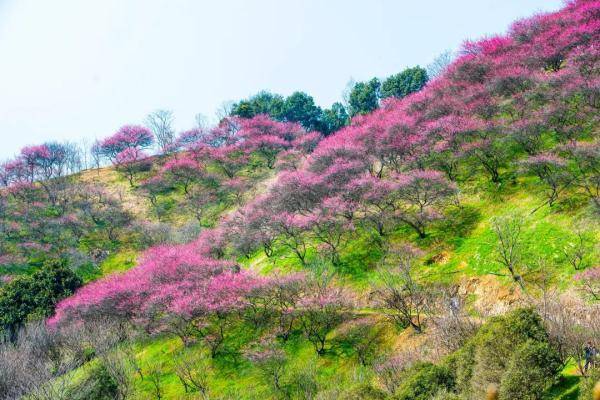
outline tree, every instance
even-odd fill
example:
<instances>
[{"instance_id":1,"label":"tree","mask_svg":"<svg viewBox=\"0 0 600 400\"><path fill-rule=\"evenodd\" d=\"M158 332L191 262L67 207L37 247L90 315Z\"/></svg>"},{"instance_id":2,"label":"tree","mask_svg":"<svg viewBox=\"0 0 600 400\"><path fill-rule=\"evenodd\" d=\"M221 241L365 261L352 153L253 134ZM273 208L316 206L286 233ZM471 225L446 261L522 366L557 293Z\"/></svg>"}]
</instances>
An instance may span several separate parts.
<instances>
[{"instance_id":1,"label":"tree","mask_svg":"<svg viewBox=\"0 0 600 400\"><path fill-rule=\"evenodd\" d=\"M518 271L523 254L523 241L521 236L523 224L522 218L515 216L509 216L505 217L492 219L492 227L497 239L496 254L497 252L497 262L505 268L508 272L513 281L519 284L521 288L524 288L524 281L522 276Z\"/></svg>"},{"instance_id":2,"label":"tree","mask_svg":"<svg viewBox=\"0 0 600 400\"><path fill-rule=\"evenodd\" d=\"M527 172L535 175L544 183L547 188L546 194L547 200L547 204L551 207L556 201L560 193L566 189L570 185L570 180L566 170L566 160L551 154L539 154L541 155L532 156L526 159L522 164Z\"/></svg>"},{"instance_id":3,"label":"tree","mask_svg":"<svg viewBox=\"0 0 600 400\"><path fill-rule=\"evenodd\" d=\"M340 342L352 347L359 363L364 366L372 365L381 355L384 342L384 331L383 327L377 324L377 322L367 318L361 318L352 321L342 328Z\"/></svg>"},{"instance_id":4,"label":"tree","mask_svg":"<svg viewBox=\"0 0 600 400\"><path fill-rule=\"evenodd\" d=\"M275 119L280 119L282 115L285 100L281 95L275 94L266 91L262 91L246 100L243 100L237 103L233 104L230 115L237 116L244 118L251 118L257 115L264 114L269 115Z\"/></svg>"},{"instance_id":5,"label":"tree","mask_svg":"<svg viewBox=\"0 0 600 400\"><path fill-rule=\"evenodd\" d=\"M594 300L600 300L600 267L593 267L575 275L575 280L580 282L585 293Z\"/></svg>"},{"instance_id":6,"label":"tree","mask_svg":"<svg viewBox=\"0 0 600 400\"><path fill-rule=\"evenodd\" d=\"M448 204L453 196L457 194L457 189L455 185L447 181L439 171L427 170L417 170L402 174L398 174L394 176L394 192L393 196L398 200L398 218L416 231L421 239L427 236L426 228L431 221L442 218L440 211Z\"/></svg>"},{"instance_id":7,"label":"tree","mask_svg":"<svg viewBox=\"0 0 600 400\"><path fill-rule=\"evenodd\" d=\"M273 216L272 227L275 233L278 237L278 241L283 245L291 250L297 257L302 265L306 264L307 245L306 232L311 228L311 219L303 216L284 212Z\"/></svg>"},{"instance_id":8,"label":"tree","mask_svg":"<svg viewBox=\"0 0 600 400\"><path fill-rule=\"evenodd\" d=\"M138 173L151 169L151 163L150 163L147 155L137 147L128 147L116 155L113 161L115 168L124 174L132 188L135 186L135 178Z\"/></svg>"},{"instance_id":9,"label":"tree","mask_svg":"<svg viewBox=\"0 0 600 400\"><path fill-rule=\"evenodd\" d=\"M333 265L337 267L340 263L340 258L339 253L346 243L354 229L353 225L348 217L353 214L352 203L345 203L342 198L337 197L333 197L322 200L324 201L316 209L311 216L310 225L312 229L312 235L320 242L324 244L326 248L324 253L328 254Z\"/></svg>"},{"instance_id":10,"label":"tree","mask_svg":"<svg viewBox=\"0 0 600 400\"><path fill-rule=\"evenodd\" d=\"M364 115L378 108L379 104L379 100L381 83L377 78L374 78L369 81L356 83L349 94L349 112L350 116L354 116L360 114Z\"/></svg>"},{"instance_id":11,"label":"tree","mask_svg":"<svg viewBox=\"0 0 600 400\"><path fill-rule=\"evenodd\" d=\"M424 87L428 80L427 71L419 66L408 68L397 74L389 77L381 83L381 92L380 94L381 98L386 98L391 97L402 98L412 93L419 91Z\"/></svg>"},{"instance_id":12,"label":"tree","mask_svg":"<svg viewBox=\"0 0 600 400\"><path fill-rule=\"evenodd\" d=\"M246 358L258 367L264 377L267 381L276 391L285 395L286 391L283 380L283 376L286 368L287 358L285 351L278 347L274 338L267 337L262 339L245 353Z\"/></svg>"},{"instance_id":13,"label":"tree","mask_svg":"<svg viewBox=\"0 0 600 400\"><path fill-rule=\"evenodd\" d=\"M128 149L140 150L150 147L154 140L152 132L148 129L142 126L134 125L124 125L116 133L98 143L98 149L102 156L114 161L118 154Z\"/></svg>"},{"instance_id":14,"label":"tree","mask_svg":"<svg viewBox=\"0 0 600 400\"><path fill-rule=\"evenodd\" d=\"M145 120L146 126L153 132L160 150L164 154L172 150L172 146L174 143L175 134L172 126L174 118L173 112L169 110L161 109L154 111L147 116Z\"/></svg>"},{"instance_id":15,"label":"tree","mask_svg":"<svg viewBox=\"0 0 600 400\"><path fill-rule=\"evenodd\" d=\"M467 143L462 146L462 150L465 155L469 156L483 167L484 171L489 175L491 182L498 184L501 180L500 169L506 165L508 158L508 151L509 143L505 140L492 136L489 132L479 131L479 139Z\"/></svg>"},{"instance_id":16,"label":"tree","mask_svg":"<svg viewBox=\"0 0 600 400\"><path fill-rule=\"evenodd\" d=\"M348 124L349 118L347 111L343 104L339 102L336 102L328 109L323 110L322 121L322 133L326 136L332 133L337 131Z\"/></svg>"},{"instance_id":17,"label":"tree","mask_svg":"<svg viewBox=\"0 0 600 400\"><path fill-rule=\"evenodd\" d=\"M537 302L537 308L544 321L544 325L548 333L549 341L557 352L563 367L574 361L581 375L586 376L588 372L585 367L586 361L585 347L590 343L595 346L600 345L598 341L600 330L600 306L596 303L588 303L586 299L553 292L544 299ZM580 277L576 275L575 279L579 281Z\"/></svg>"},{"instance_id":18,"label":"tree","mask_svg":"<svg viewBox=\"0 0 600 400\"><path fill-rule=\"evenodd\" d=\"M427 306L428 297L426 288L414 278L414 269L416 261L420 254L419 250L406 245L393 252L392 268L382 266L379 273L382 284L372 293L377 305L384 309L386 315L393 323L402 328L410 326L418 333L423 332L422 316Z\"/></svg>"},{"instance_id":19,"label":"tree","mask_svg":"<svg viewBox=\"0 0 600 400\"><path fill-rule=\"evenodd\" d=\"M583 189L584 193L588 196L597 209L600 209L600 142L575 142L563 147L569 157L574 163L574 167L572 171L572 175L574 184Z\"/></svg>"},{"instance_id":20,"label":"tree","mask_svg":"<svg viewBox=\"0 0 600 400\"><path fill-rule=\"evenodd\" d=\"M313 97L305 93L297 91L285 99L282 109L282 116L287 121L300 123L307 131L323 131L322 111L320 107L316 106Z\"/></svg>"},{"instance_id":21,"label":"tree","mask_svg":"<svg viewBox=\"0 0 600 400\"><path fill-rule=\"evenodd\" d=\"M183 206L192 213L192 214L200 224L204 223L203 219L204 219L207 213L207 209L210 204L215 202L218 198L217 194L214 189L208 187L194 186L186 195L186 200Z\"/></svg>"},{"instance_id":22,"label":"tree","mask_svg":"<svg viewBox=\"0 0 600 400\"><path fill-rule=\"evenodd\" d=\"M141 189L142 193L149 201L155 213L158 220L160 221L164 215L164 209L163 205L159 201L159 195L160 195L166 192L169 186L162 176L156 175L146 180L141 183Z\"/></svg>"},{"instance_id":23,"label":"tree","mask_svg":"<svg viewBox=\"0 0 600 400\"><path fill-rule=\"evenodd\" d=\"M188 195L191 187L197 182L204 177L203 166L189 156L185 155L185 156L173 158L165 163L161 169L160 174L169 182L176 185L180 185L184 189L184 194Z\"/></svg>"},{"instance_id":24,"label":"tree","mask_svg":"<svg viewBox=\"0 0 600 400\"><path fill-rule=\"evenodd\" d=\"M72 295L82 284L81 279L77 276L61 261L48 260L43 269L35 272L30 276L19 277L4 285L0 293L0 330L14 339L19 328L29 319L47 317L54 311L54 307L62 298Z\"/></svg>"},{"instance_id":25,"label":"tree","mask_svg":"<svg viewBox=\"0 0 600 400\"><path fill-rule=\"evenodd\" d=\"M208 379L210 375L210 368L205 359L202 355L198 353L199 354L183 355L178 356L175 360L175 373L184 387L185 394L191 391L195 391L199 392L203 399L208 399L209 388L208 383Z\"/></svg>"},{"instance_id":26,"label":"tree","mask_svg":"<svg viewBox=\"0 0 600 400\"><path fill-rule=\"evenodd\" d=\"M454 57L452 50L446 50L437 56L426 68L427 76L431 79L437 78L443 74L451 63Z\"/></svg>"},{"instance_id":27,"label":"tree","mask_svg":"<svg viewBox=\"0 0 600 400\"><path fill-rule=\"evenodd\" d=\"M309 287L305 295L298 303L299 319L306 337L312 344L316 352L319 356L324 355L326 351L327 335L338 325L349 317L349 311L352 303L347 293L340 287L334 284L333 278L333 274L327 271L316 271L314 279L309 283Z\"/></svg>"}]
</instances>

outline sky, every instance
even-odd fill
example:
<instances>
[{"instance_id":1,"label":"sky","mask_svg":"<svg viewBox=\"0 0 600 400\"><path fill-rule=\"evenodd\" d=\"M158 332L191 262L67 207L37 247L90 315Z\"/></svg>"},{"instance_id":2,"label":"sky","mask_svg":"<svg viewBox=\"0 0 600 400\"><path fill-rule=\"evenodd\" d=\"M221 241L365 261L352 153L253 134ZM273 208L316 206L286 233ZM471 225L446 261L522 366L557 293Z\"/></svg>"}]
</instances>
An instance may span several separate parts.
<instances>
[{"instance_id":1,"label":"sky","mask_svg":"<svg viewBox=\"0 0 600 400\"><path fill-rule=\"evenodd\" d=\"M126 123L141 123L148 113L158 108L174 110L178 131L194 126L194 115L201 113L210 118L223 102L247 97L263 89L287 95L299 89L311 94L319 105L326 107L339 100L350 78L357 81L388 76L410 66L427 64L445 50L458 48L463 41L506 31L512 21L543 11L552 11L561 8L560 0L152 0L0 0L0 159L11 157L23 146L53 140L88 141L108 136Z\"/></svg>"}]
</instances>

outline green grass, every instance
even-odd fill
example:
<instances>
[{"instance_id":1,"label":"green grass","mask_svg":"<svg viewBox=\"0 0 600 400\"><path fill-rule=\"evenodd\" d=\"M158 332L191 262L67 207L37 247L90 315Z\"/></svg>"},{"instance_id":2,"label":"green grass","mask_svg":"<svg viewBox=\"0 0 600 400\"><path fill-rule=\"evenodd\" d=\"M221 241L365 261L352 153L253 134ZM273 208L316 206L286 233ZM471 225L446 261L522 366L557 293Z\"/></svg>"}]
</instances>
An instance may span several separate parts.
<instances>
[{"instance_id":1,"label":"green grass","mask_svg":"<svg viewBox=\"0 0 600 400\"><path fill-rule=\"evenodd\" d=\"M137 259L138 254L135 250L127 249L122 249L119 251L111 254L101 263L100 268L102 275L105 275L116 272L122 272L127 270L135 266Z\"/></svg>"}]
</instances>

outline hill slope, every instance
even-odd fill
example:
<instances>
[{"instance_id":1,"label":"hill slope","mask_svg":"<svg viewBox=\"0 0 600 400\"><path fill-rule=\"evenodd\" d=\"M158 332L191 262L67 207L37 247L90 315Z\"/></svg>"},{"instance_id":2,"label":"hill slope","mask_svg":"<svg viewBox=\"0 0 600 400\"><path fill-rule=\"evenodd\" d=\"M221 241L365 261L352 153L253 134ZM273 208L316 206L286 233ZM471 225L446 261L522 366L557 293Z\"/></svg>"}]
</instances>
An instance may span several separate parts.
<instances>
[{"instance_id":1,"label":"hill slope","mask_svg":"<svg viewBox=\"0 0 600 400\"><path fill-rule=\"evenodd\" d=\"M55 398L59 385L67 398L94 398L89 391L108 384L116 398L374 398L427 399L482 398L490 385L499 389L500 398L586 398L599 371L585 369L583 349L589 342L600 348L599 261L600 149L598 120L600 101L600 1L582 0L567 3L563 10L515 22L508 34L465 44L460 56L421 91L402 99L387 99L376 112L354 118L349 125L324 139L293 124L271 121L265 116L226 119L215 129L190 135L181 151L144 165L144 159L130 159L116 167L124 175L138 178L136 189L112 171L101 172L102 185L113 190L120 185L126 193L119 198L130 220L156 220L152 229L131 230L128 224L121 240L98 241L101 224L83 230L82 236L104 249L116 250L88 280L115 269L127 271L95 280L60 302L48 323L52 332L83 337L86 360L74 356L67 375L50 376ZM178 235L193 216L199 216L197 230ZM117 264L140 253L139 263L131 269ZM18 239L6 244L7 253L17 255ZM92 172L72 179L81 184L92 177ZM104 331L97 337L84 335L88 329ZM18 222L38 218L45 208ZM55 242L32 232L33 239ZM18 195L7 204L16 208Z\"/></svg>"}]
</instances>

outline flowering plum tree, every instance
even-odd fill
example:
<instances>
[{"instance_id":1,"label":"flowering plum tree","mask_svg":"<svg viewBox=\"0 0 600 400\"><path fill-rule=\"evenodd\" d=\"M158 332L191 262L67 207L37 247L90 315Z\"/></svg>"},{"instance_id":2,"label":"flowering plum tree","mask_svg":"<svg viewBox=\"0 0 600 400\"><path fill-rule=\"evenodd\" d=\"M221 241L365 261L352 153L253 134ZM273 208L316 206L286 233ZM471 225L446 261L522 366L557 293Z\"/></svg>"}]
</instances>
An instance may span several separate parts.
<instances>
[{"instance_id":1,"label":"flowering plum tree","mask_svg":"<svg viewBox=\"0 0 600 400\"><path fill-rule=\"evenodd\" d=\"M98 147L101 154L105 157L113 161L117 158L117 155L128 149L136 149L138 150L150 147L154 140L152 132L148 129L142 126L132 125L125 125L118 130L115 134L99 142Z\"/></svg>"},{"instance_id":2,"label":"flowering plum tree","mask_svg":"<svg viewBox=\"0 0 600 400\"><path fill-rule=\"evenodd\" d=\"M196 219L201 225L208 212L207 211L208 206L213 203L218 199L217 193L214 189L210 187L195 186L190 189L186 195L186 200L184 206Z\"/></svg>"},{"instance_id":3,"label":"flowering plum tree","mask_svg":"<svg viewBox=\"0 0 600 400\"><path fill-rule=\"evenodd\" d=\"M380 274L382 284L373 292L376 304L390 311L386 314L391 321L401 327L411 326L417 333L421 333L423 329L422 322L422 317L427 305L426 288L414 278L414 269L417 259L422 255L419 250L409 245L405 245L392 252L393 257L387 259L386 262L393 262L392 267L383 265Z\"/></svg>"},{"instance_id":4,"label":"flowering plum tree","mask_svg":"<svg viewBox=\"0 0 600 400\"><path fill-rule=\"evenodd\" d=\"M345 202L339 197L326 198L310 217L310 224L312 228L312 235L320 242L326 246L326 253L329 253L330 258L333 265L338 265L340 262L339 253L341 249L346 243L355 228L348 217L353 215L353 203Z\"/></svg>"},{"instance_id":5,"label":"flowering plum tree","mask_svg":"<svg viewBox=\"0 0 600 400\"><path fill-rule=\"evenodd\" d=\"M135 178L138 173L149 169L151 166L147 155L137 147L128 147L116 155L113 161L115 167L125 175L131 187L135 187Z\"/></svg>"},{"instance_id":6,"label":"flowering plum tree","mask_svg":"<svg viewBox=\"0 0 600 400\"><path fill-rule=\"evenodd\" d=\"M564 147L569 157L574 163L573 176L573 180L576 185L583 189L586 194L596 207L600 209L600 142L576 142Z\"/></svg>"},{"instance_id":7,"label":"flowering plum tree","mask_svg":"<svg viewBox=\"0 0 600 400\"><path fill-rule=\"evenodd\" d=\"M570 182L566 169L566 160L551 154L541 154L539 155L530 157L522 163L527 172L535 175L547 186L547 202L549 206L552 206L562 191L567 188Z\"/></svg>"},{"instance_id":8,"label":"flowering plum tree","mask_svg":"<svg viewBox=\"0 0 600 400\"><path fill-rule=\"evenodd\" d=\"M164 214L163 208L159 201L159 195L166 192L169 186L165 180L160 175L156 175L142 182L141 186L141 190L144 195L149 201L158 219L161 220Z\"/></svg>"},{"instance_id":9,"label":"flowering plum tree","mask_svg":"<svg viewBox=\"0 0 600 400\"><path fill-rule=\"evenodd\" d=\"M163 177L165 179L175 185L180 185L183 189L185 194L188 195L189 191L193 184L202 179L204 175L203 170L203 166L189 156L185 155L182 157L175 157L166 162L161 169L160 173Z\"/></svg>"},{"instance_id":10,"label":"flowering plum tree","mask_svg":"<svg viewBox=\"0 0 600 400\"><path fill-rule=\"evenodd\" d=\"M279 392L286 393L285 388L282 381L287 361L287 357L285 351L278 347L274 338L267 337L261 339L258 343L251 348L245 351L245 357L254 364L258 366L266 380Z\"/></svg>"},{"instance_id":11,"label":"flowering plum tree","mask_svg":"<svg viewBox=\"0 0 600 400\"><path fill-rule=\"evenodd\" d=\"M307 231L312 227L312 218L305 216L283 212L272 217L272 228L276 234L279 242L286 247L288 247L298 258L302 265L306 265L306 256L308 247L307 238Z\"/></svg>"},{"instance_id":12,"label":"flowering plum tree","mask_svg":"<svg viewBox=\"0 0 600 400\"><path fill-rule=\"evenodd\" d=\"M415 170L405 174L400 174L395 176L394 196L398 199L398 218L416 231L421 238L426 237L426 227L432 221L441 218L441 209L450 202L453 196L457 194L457 189L455 185L447 181L439 171L427 170Z\"/></svg>"},{"instance_id":13,"label":"flowering plum tree","mask_svg":"<svg viewBox=\"0 0 600 400\"><path fill-rule=\"evenodd\" d=\"M299 319L307 339L312 343L315 350L318 355L324 355L326 351L327 337L328 333L338 325L349 317L349 311L352 306L353 300L342 287L335 285L332 274L326 271L321 271L309 284L309 288L305 296L301 298L298 304L299 314Z\"/></svg>"}]
</instances>

